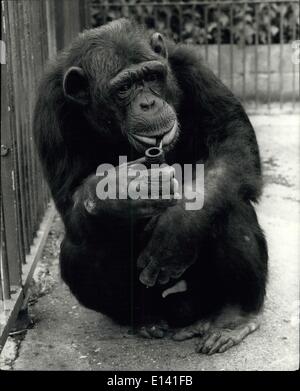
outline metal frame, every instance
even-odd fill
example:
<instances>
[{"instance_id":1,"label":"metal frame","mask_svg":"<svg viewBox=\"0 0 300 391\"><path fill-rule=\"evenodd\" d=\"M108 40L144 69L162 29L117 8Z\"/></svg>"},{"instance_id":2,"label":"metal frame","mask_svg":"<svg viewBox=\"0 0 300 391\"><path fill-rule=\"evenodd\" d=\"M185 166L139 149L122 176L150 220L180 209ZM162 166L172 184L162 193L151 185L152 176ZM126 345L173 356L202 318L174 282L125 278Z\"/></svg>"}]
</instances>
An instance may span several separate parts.
<instances>
[{"instance_id":1,"label":"metal frame","mask_svg":"<svg viewBox=\"0 0 300 391\"><path fill-rule=\"evenodd\" d=\"M53 204L50 205L46 212L36 236L34 242L31 247L30 252L26 257L26 265L23 266L22 271L22 284L17 286L11 285L9 291L7 291L8 295L1 302L3 308L0 308L0 353L4 345L10 330L16 319L23 303L25 297L26 297L36 265L42 253L55 213L55 208ZM1 276L1 280L2 284L5 283L5 276Z\"/></svg>"},{"instance_id":2,"label":"metal frame","mask_svg":"<svg viewBox=\"0 0 300 391\"><path fill-rule=\"evenodd\" d=\"M55 55L57 48L62 48L85 27L89 26L87 15L85 15L89 2L85 0L47 0L43 1L1 0L2 11L1 38L7 49L6 63L1 66L1 211L0 305L0 352L26 296L35 266L41 254L56 210L50 200L50 192L44 179L35 149L32 132L33 112L36 90L47 61Z\"/></svg>"},{"instance_id":3,"label":"metal frame","mask_svg":"<svg viewBox=\"0 0 300 391\"><path fill-rule=\"evenodd\" d=\"M246 10L248 6L252 7L254 22L259 19L259 4L263 5L270 11L271 4L282 5L289 5L295 7L299 0L251 0L193 1L185 2L176 0L162 3L156 2L140 2L135 4L124 2L111 2L99 0L93 0L93 8L101 10L102 14L102 22L105 23L109 20L108 15L108 10L118 10L122 14L126 9L133 18L136 8L151 6L153 10L153 16L157 15L158 11L167 7L177 10L179 27L183 22L183 10L191 8L196 11L196 6L203 7L202 16L206 33L204 44L199 46L204 58L220 77L241 99L247 106L250 111L262 110L269 112L273 103L278 102L278 108L288 112L296 110L296 103L299 99L299 70L291 61L288 72L286 56L291 56L291 42L285 42L283 34L283 13L280 7L278 12L279 22L279 44L272 44L270 19L267 28L267 41L265 45L265 50L262 50L263 44L259 43L259 33L256 29L253 44L247 44L244 39L238 44L233 42L232 28L234 24L234 6L239 5L243 11L243 27L244 33L246 28ZM230 36L228 44L222 42L221 28L218 17L216 17L217 27L217 42L213 45L207 41L208 11L211 5L216 5L216 15L220 15L221 9L227 8L229 15L229 24ZM228 54L230 58L229 64L230 72L227 78L223 71L223 62L227 52L226 46L230 47ZM295 16L293 22L293 41L297 39L297 21ZM265 76L261 70L261 63L262 59L266 64ZM237 70L235 57L241 58L241 63ZM254 69L249 73L249 65L253 61ZM182 41L182 32L180 27L179 36L179 41ZM278 69L274 70L274 60L278 65ZM166 29L171 30L170 20ZM289 86L285 85L285 80L288 80ZM193 21L195 21L195 14L193 13ZM284 76L288 73L288 79Z\"/></svg>"}]
</instances>

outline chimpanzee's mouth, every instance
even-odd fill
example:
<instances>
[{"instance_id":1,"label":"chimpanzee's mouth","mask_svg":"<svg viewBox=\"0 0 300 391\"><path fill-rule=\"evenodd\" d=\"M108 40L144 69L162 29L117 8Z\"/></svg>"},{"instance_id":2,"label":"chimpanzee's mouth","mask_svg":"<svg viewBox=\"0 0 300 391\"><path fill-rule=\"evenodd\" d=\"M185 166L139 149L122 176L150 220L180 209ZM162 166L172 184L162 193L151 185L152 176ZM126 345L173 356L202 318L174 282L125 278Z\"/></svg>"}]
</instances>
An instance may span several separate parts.
<instances>
[{"instance_id":1,"label":"chimpanzee's mouth","mask_svg":"<svg viewBox=\"0 0 300 391\"><path fill-rule=\"evenodd\" d=\"M167 130L166 131L159 134L154 134L150 136L147 136L135 134L133 136L139 141L144 144L154 146L158 145L162 139L162 146L167 145L171 143L175 136L178 128L178 123L176 119L175 120L172 126L172 127Z\"/></svg>"}]
</instances>

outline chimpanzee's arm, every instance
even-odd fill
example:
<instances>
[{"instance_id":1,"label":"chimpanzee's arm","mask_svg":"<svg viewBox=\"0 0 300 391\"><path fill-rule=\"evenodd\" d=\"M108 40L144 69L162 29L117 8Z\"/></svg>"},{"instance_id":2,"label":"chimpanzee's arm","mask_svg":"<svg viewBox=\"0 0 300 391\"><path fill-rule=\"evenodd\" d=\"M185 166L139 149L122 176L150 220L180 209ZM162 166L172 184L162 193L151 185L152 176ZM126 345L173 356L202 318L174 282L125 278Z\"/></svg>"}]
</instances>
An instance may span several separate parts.
<instances>
[{"instance_id":1,"label":"chimpanzee's arm","mask_svg":"<svg viewBox=\"0 0 300 391\"><path fill-rule=\"evenodd\" d=\"M261 189L260 164L257 146L252 127L247 119L242 118L231 122L218 131L222 133L222 138L215 137L209 146L209 155L204 167L204 203L202 209L196 210L187 210L186 206L189 201L184 199L175 206L167 210L157 221L148 245L138 259L138 266L143 269L140 275L141 282L148 286L153 286L157 280L166 282L170 277L177 278L197 259L197 251L201 251L201 245L211 230L212 225L219 215L221 219L243 200L248 201L256 201ZM195 183L193 183L193 192L195 189Z\"/></svg>"},{"instance_id":2,"label":"chimpanzee's arm","mask_svg":"<svg viewBox=\"0 0 300 391\"><path fill-rule=\"evenodd\" d=\"M63 71L58 63L48 70L42 81L38 92L34 114L34 121L33 128L35 141L45 177L47 181L56 206L65 224L68 233L74 232L76 236L80 236L90 225L89 221L90 217L83 207L77 206L74 211L75 192L77 188L80 194L87 194L97 176L87 178L91 172L86 162L78 153L68 138L69 133L75 135L79 131L78 127L82 125L82 121L79 117L78 110L67 104L66 104L62 89L62 77Z\"/></svg>"},{"instance_id":3,"label":"chimpanzee's arm","mask_svg":"<svg viewBox=\"0 0 300 391\"><path fill-rule=\"evenodd\" d=\"M253 129L249 121L240 114L242 118L233 120L224 126L223 134L221 140L215 140L208 146L209 154L204 166L204 206L201 215L209 220L212 215L225 208L227 209L233 206L238 202L242 200L255 202L259 196L261 191L261 173L258 149Z\"/></svg>"},{"instance_id":4,"label":"chimpanzee's arm","mask_svg":"<svg viewBox=\"0 0 300 391\"><path fill-rule=\"evenodd\" d=\"M234 204L240 199L256 201L261 191L261 172L259 152L255 134L251 124L239 101L208 68L204 66L201 58L199 58L198 51L182 46L171 55L170 61L183 93L183 101L181 111L181 121L189 125L189 118L193 118L193 133L189 136L194 139L194 146L200 139L207 151L204 170L205 178L204 203L203 214L209 215L220 209ZM203 158L199 153L199 158L203 163ZM197 151L195 158L197 162Z\"/></svg>"},{"instance_id":5,"label":"chimpanzee's arm","mask_svg":"<svg viewBox=\"0 0 300 391\"><path fill-rule=\"evenodd\" d=\"M256 201L261 191L261 174L259 153L255 135L249 120L240 103L226 87L206 68L193 50L183 46L170 55L170 61L180 87L183 93L179 119L182 127L189 134L182 135L192 140L189 149L184 149L182 161L190 162L191 156L195 156L194 163L204 163L204 204L201 210L186 210L186 200L166 211L157 221L150 242L139 258L138 265L142 270L140 277L141 282L149 286L154 285L157 279L165 281L170 277L177 277L185 271L193 262L192 254L197 252L198 247L205 238L218 214L230 213L230 208L243 201ZM208 151L205 159L200 155L203 150ZM197 151L197 144L203 146ZM167 228L171 226L172 231Z\"/></svg>"}]
</instances>

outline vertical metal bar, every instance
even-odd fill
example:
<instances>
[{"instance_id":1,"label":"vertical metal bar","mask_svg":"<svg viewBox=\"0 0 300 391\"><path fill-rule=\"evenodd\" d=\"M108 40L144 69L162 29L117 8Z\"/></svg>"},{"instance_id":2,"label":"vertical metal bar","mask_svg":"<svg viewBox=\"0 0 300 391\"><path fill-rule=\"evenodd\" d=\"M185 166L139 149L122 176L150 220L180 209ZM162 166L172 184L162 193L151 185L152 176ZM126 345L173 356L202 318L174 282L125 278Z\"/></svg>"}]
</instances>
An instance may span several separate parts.
<instances>
[{"instance_id":1,"label":"vertical metal bar","mask_svg":"<svg viewBox=\"0 0 300 391\"><path fill-rule=\"evenodd\" d=\"M7 63L1 66L1 146L3 144L1 156L1 179L2 209L1 214L4 225L5 233L5 249L7 256L7 262L1 263L3 268L1 272L2 276L9 273L9 279L10 285L21 285L21 266L19 249L18 244L18 227L16 201L15 164L14 155L14 124L11 120L12 114L10 107L12 98L11 91L12 78L11 69L11 38L8 45L8 36L10 39L10 25L9 10L10 2L2 3L4 23L2 23L1 32L2 39L7 43L8 52ZM10 272L6 272L6 268Z\"/></svg>"},{"instance_id":2,"label":"vertical metal bar","mask_svg":"<svg viewBox=\"0 0 300 391\"><path fill-rule=\"evenodd\" d=\"M10 40L12 59L11 57L12 73L12 92L11 101L14 108L14 112L11 118L13 122L11 126L16 135L16 158L20 189L21 210L22 216L22 226L25 242L25 251L28 252L30 243L29 240L30 225L29 224L27 203L28 205L26 172L27 168L24 159L24 136L22 120L23 112L24 109L22 99L20 95L20 90L23 81L22 78L21 65L22 59L20 53L20 40L18 14L18 10L19 6L17 1L9 3L8 12L10 31Z\"/></svg>"},{"instance_id":3,"label":"vertical metal bar","mask_svg":"<svg viewBox=\"0 0 300 391\"><path fill-rule=\"evenodd\" d=\"M79 8L80 26L80 30L87 29L91 27L91 21L90 8L91 10L90 0L79 0Z\"/></svg>"},{"instance_id":4,"label":"vertical metal bar","mask_svg":"<svg viewBox=\"0 0 300 391\"><path fill-rule=\"evenodd\" d=\"M246 35L246 11L247 3L244 3L243 6L243 43L242 41L243 47L243 57L242 62L243 60L242 81L242 99L243 103L245 103L245 99L246 79Z\"/></svg>"},{"instance_id":5,"label":"vertical metal bar","mask_svg":"<svg viewBox=\"0 0 300 391\"><path fill-rule=\"evenodd\" d=\"M171 13L167 12L167 28L169 37L171 38L172 36L171 21L170 14Z\"/></svg>"},{"instance_id":6,"label":"vertical metal bar","mask_svg":"<svg viewBox=\"0 0 300 391\"><path fill-rule=\"evenodd\" d=\"M108 12L109 6L106 2L104 6L103 5L104 11L104 24L106 24L108 19Z\"/></svg>"},{"instance_id":7,"label":"vertical metal bar","mask_svg":"<svg viewBox=\"0 0 300 391\"><path fill-rule=\"evenodd\" d=\"M283 6L281 3L280 8L280 49L279 68L279 95L280 109L282 109L282 100L283 80Z\"/></svg>"},{"instance_id":8,"label":"vertical metal bar","mask_svg":"<svg viewBox=\"0 0 300 391\"><path fill-rule=\"evenodd\" d=\"M33 140L33 117L32 115L34 110L35 96L36 85L37 85L38 70L36 69L35 50L34 32L33 27L37 23L34 23L34 17L36 14L36 5L37 4L33 3L28 11L29 15L29 21L30 25L29 32L29 39L31 43L30 48L30 74L31 82L34 87L31 93L30 104L31 102L30 109L31 114L30 121L30 132L32 155L32 166L34 181L33 185L34 187L34 192L36 195L34 200L36 204L35 209L35 216L34 227L35 231L37 230L40 217L40 198L41 198L39 186L39 171L37 165L36 153L35 146ZM53 49L56 48L55 35L53 35L54 26L49 17L49 22L48 20L48 16L50 12L51 8L51 4L47 1L42 4L45 8L45 19L47 19L47 29L45 33L50 39L53 46L52 50L47 42L41 44L49 54L49 51L51 51L51 56L53 56ZM48 32L48 28L52 30ZM51 34L51 37L48 36Z\"/></svg>"},{"instance_id":9,"label":"vertical metal bar","mask_svg":"<svg viewBox=\"0 0 300 391\"><path fill-rule=\"evenodd\" d=\"M39 183L40 183L39 187L41 187L42 191L39 202L39 211L40 209L39 216L39 221L42 217L46 206L45 189L45 181L43 180L43 176L40 168L39 177ZM45 51L42 55L40 69L43 69L44 67L45 62L48 61L49 55L49 51ZM44 34L45 47L49 48L49 44L47 44L47 39L49 38L45 35ZM52 24L56 25L55 24L54 13L52 13ZM54 52L56 55L56 49L55 47Z\"/></svg>"},{"instance_id":10,"label":"vertical metal bar","mask_svg":"<svg viewBox=\"0 0 300 391\"><path fill-rule=\"evenodd\" d=\"M156 4L153 4L154 20L154 28L156 31L157 27L158 11L158 8Z\"/></svg>"},{"instance_id":11,"label":"vertical metal bar","mask_svg":"<svg viewBox=\"0 0 300 391\"><path fill-rule=\"evenodd\" d=\"M37 70L40 74L44 67L45 63L49 57L49 50L47 50L50 46L48 42L48 37L46 33L43 28L43 24L46 17L47 19L47 12L46 8L42 5L42 9L41 16L39 19L38 32L42 32L42 38L40 42L41 47L38 50L39 56L39 60L37 66ZM40 220L44 214L44 211L47 206L49 196L47 192L47 187L43 178L43 177L37 156L36 157L36 165L38 165L39 169L38 171L37 186L39 190L39 198L38 202L39 204L37 220L40 221ZM55 10L53 7L54 3L52 2L51 23L54 27L56 22L55 19ZM36 86L38 84L40 76L35 81ZM54 47L53 52L56 53L56 47ZM78 30L80 28L77 26Z\"/></svg>"},{"instance_id":12,"label":"vertical metal bar","mask_svg":"<svg viewBox=\"0 0 300 391\"><path fill-rule=\"evenodd\" d=\"M206 64L208 61L208 6L206 3L204 6L204 17L205 35L205 58Z\"/></svg>"},{"instance_id":13,"label":"vertical metal bar","mask_svg":"<svg viewBox=\"0 0 300 391\"><path fill-rule=\"evenodd\" d=\"M31 212L32 228L33 230L32 235L34 234L37 228L37 211L38 199L36 179L36 174L34 160L34 150L32 130L32 118L33 108L32 104L33 100L33 92L31 86L33 86L32 72L31 55L33 48L33 41L30 35L31 28L30 23L30 14L31 8L29 2L24 3L24 42L26 63L26 73L27 85L24 94L28 94L27 106L28 106L26 122L28 138L27 142L28 144L28 158L30 181L29 183L31 192L30 190L31 203L32 207ZM42 2L42 6L45 6L45 2Z\"/></svg>"},{"instance_id":14,"label":"vertical metal bar","mask_svg":"<svg viewBox=\"0 0 300 391\"><path fill-rule=\"evenodd\" d=\"M15 65L13 59L13 51L12 49L13 45L11 37L11 30L12 28L9 17L9 8L13 5L7 1L5 5L2 3L5 10L4 14L6 30L4 38L8 48L7 55L7 63L1 67L1 73L4 72L4 66L7 70L7 80L5 77L7 92L6 101L9 117L7 126L11 128L11 138L12 156L14 169L13 173L16 201L16 210L17 228L19 240L19 244L18 249L19 259L23 259L25 256L26 240L22 217L24 212L22 210L22 196L20 193L20 174L18 162L19 162L16 128L16 114L14 98L14 87L12 77Z\"/></svg>"},{"instance_id":15,"label":"vertical metal bar","mask_svg":"<svg viewBox=\"0 0 300 391\"><path fill-rule=\"evenodd\" d=\"M183 21L183 17L182 6L183 8L182 4L180 4L178 5L179 9L179 42L182 42L183 41L182 37Z\"/></svg>"},{"instance_id":16,"label":"vertical metal bar","mask_svg":"<svg viewBox=\"0 0 300 391\"><path fill-rule=\"evenodd\" d=\"M28 237L28 242L30 245L30 239L32 232L31 198L31 187L29 182L30 172L28 157L29 152L28 147L28 132L27 121L28 107L27 109L28 98L24 103L24 91L27 91L26 56L26 44L24 35L25 31L25 17L23 8L26 4L18 1L17 16L18 26L16 26L18 34L18 48L17 46L19 61L19 79L17 84L19 104L15 107L20 110L20 122L22 142L22 157L25 170L26 196L26 216L30 229L27 233Z\"/></svg>"},{"instance_id":17,"label":"vertical metal bar","mask_svg":"<svg viewBox=\"0 0 300 391\"><path fill-rule=\"evenodd\" d=\"M230 6L230 85L232 92L234 87L233 73L234 69L233 64L233 4L231 1Z\"/></svg>"},{"instance_id":18,"label":"vertical metal bar","mask_svg":"<svg viewBox=\"0 0 300 391\"><path fill-rule=\"evenodd\" d=\"M25 189L23 189L25 197L26 207L25 214L26 212L26 219L28 224L27 239L28 246L30 249L31 237L33 233L32 218L32 207L31 203L32 198L30 184L30 170L28 157L29 153L28 136L28 130L26 122L27 120L27 116L26 103L24 104L23 100L25 100L25 92L27 88L26 61L25 59L26 55L25 51L24 28L24 14L23 7L25 3L21 1L16 2L16 9L17 13L15 21L19 21L15 25L17 30L18 38L17 54L19 69L19 78L15 80L18 96L18 103L15 107L20 110L19 119L21 134L21 154L24 167Z\"/></svg>"},{"instance_id":19,"label":"vertical metal bar","mask_svg":"<svg viewBox=\"0 0 300 391\"><path fill-rule=\"evenodd\" d=\"M3 245L1 242L1 246L0 261L0 314L3 309L4 305L3 307L4 296L2 284L2 277L1 266L3 254L2 247L3 249ZM1 241L3 237L2 233L1 232ZM2 227L1 225L1 229L2 231Z\"/></svg>"},{"instance_id":20,"label":"vertical metal bar","mask_svg":"<svg viewBox=\"0 0 300 391\"><path fill-rule=\"evenodd\" d=\"M39 220L40 220L44 213L45 208L47 203L46 200L45 186L45 182L43 179L41 168L39 161L38 162L36 157L36 163L39 164L38 183L39 188L41 188L41 191L39 201L39 212L38 216ZM48 39L46 35L44 35L43 38L45 44L42 43L42 47L39 51L39 56L38 69L39 73L44 67L45 63L48 59L49 55L49 51L43 49L44 46L49 48L50 46L46 39ZM51 24L56 25L55 10L54 6L52 5L56 5L52 3ZM43 31L42 24L43 24L43 20L41 17L39 20L39 28L38 26L39 31ZM56 46L53 50L55 55L57 50L57 49ZM36 85L37 85L39 80L36 80Z\"/></svg>"},{"instance_id":21,"label":"vertical metal bar","mask_svg":"<svg viewBox=\"0 0 300 391\"><path fill-rule=\"evenodd\" d=\"M64 46L64 33L63 29L64 25L63 14L64 14L63 9L63 2L60 0L54 0L55 2L55 18L56 24L55 22L56 30L56 35L57 43L56 41L57 50L61 50ZM107 12L104 14L107 15Z\"/></svg>"},{"instance_id":22,"label":"vertical metal bar","mask_svg":"<svg viewBox=\"0 0 300 391\"><path fill-rule=\"evenodd\" d=\"M19 259L23 260L25 257L25 252L27 248L27 239L26 234L27 228L24 224L24 219L25 213L22 207L24 200L20 183L24 184L23 170L21 170L20 147L20 138L18 132L19 132L18 111L16 108L16 103L15 99L16 93L16 77L12 77L18 74L16 56L17 53L15 45L12 38L15 38L15 31L14 26L10 21L9 15L13 15L13 10L9 10L9 6L7 9L7 21L9 25L8 36L10 49L9 52L9 59L7 65L8 73L11 76L8 81L8 99L10 118L10 122L12 142L12 155L14 162L14 184L16 195L17 222L19 242Z\"/></svg>"},{"instance_id":23,"label":"vertical metal bar","mask_svg":"<svg viewBox=\"0 0 300 391\"><path fill-rule=\"evenodd\" d=\"M35 2L30 2L30 26L31 52L31 70L32 82L34 87L34 93L36 89L37 81L39 78L40 69L39 58L41 54L41 50L44 45L41 41L40 32L40 21L39 8L40 4ZM38 223L40 216L40 198L39 179L40 175L36 160L36 152L34 155L34 161L35 183L34 182L35 189L34 189L37 194L36 201L37 202L36 209L35 223ZM54 48L56 48L56 44L55 27L51 21L49 16L49 20L47 20L47 29L45 33L50 35L51 33L50 41ZM55 3L51 1L47 0L44 6L48 9L49 15L54 12ZM33 113L33 107L35 100L35 93L31 99L32 103L31 110ZM47 45L47 50L51 52L51 55L53 55L52 49L50 49L47 43L44 44ZM33 38L38 36L39 37L38 41ZM32 130L32 119L31 122L31 132Z\"/></svg>"},{"instance_id":24,"label":"vertical metal bar","mask_svg":"<svg viewBox=\"0 0 300 391\"><path fill-rule=\"evenodd\" d=\"M2 198L1 201L1 247L0 270L1 294L2 299L6 300L10 298L10 284L9 271L7 255L6 244L5 227L3 215L3 209Z\"/></svg>"},{"instance_id":25,"label":"vertical metal bar","mask_svg":"<svg viewBox=\"0 0 300 391\"><path fill-rule=\"evenodd\" d=\"M195 2L192 6L192 23L193 27L192 34L193 35L195 27L195 23L196 9L196 4ZM193 42L194 44L194 39Z\"/></svg>"},{"instance_id":26,"label":"vertical metal bar","mask_svg":"<svg viewBox=\"0 0 300 391\"><path fill-rule=\"evenodd\" d=\"M1 284L3 299L6 300L10 299L10 285L9 281L10 281L9 275L9 271L6 250L4 246L2 246L2 250L0 262L0 270Z\"/></svg>"},{"instance_id":27,"label":"vertical metal bar","mask_svg":"<svg viewBox=\"0 0 300 391\"><path fill-rule=\"evenodd\" d=\"M2 252L1 250L0 261L0 304L1 304L0 308L0 312L3 311L4 305L3 306L4 297L4 293L2 285L2 279L1 266L2 258L3 254L2 256ZM2 250L2 247L1 248Z\"/></svg>"},{"instance_id":28,"label":"vertical metal bar","mask_svg":"<svg viewBox=\"0 0 300 391\"><path fill-rule=\"evenodd\" d=\"M268 57L267 61L268 69L267 90L267 102L268 108L270 111L270 95L271 75L271 22L270 18L271 14L271 10L270 3L267 4L268 14L268 24L267 28L268 32Z\"/></svg>"},{"instance_id":29,"label":"vertical metal bar","mask_svg":"<svg viewBox=\"0 0 300 391\"><path fill-rule=\"evenodd\" d=\"M258 109L258 55L259 35L259 23L258 4L256 3L254 4L255 10L255 19L256 23L255 40L255 108Z\"/></svg>"},{"instance_id":30,"label":"vertical metal bar","mask_svg":"<svg viewBox=\"0 0 300 391\"><path fill-rule=\"evenodd\" d=\"M52 0L46 0L46 19L47 23L48 43L48 47L49 55L50 59L54 58L56 51L56 43L55 24L53 18L53 13L54 9L53 7L55 3L54 4ZM31 11L31 17L32 15L32 9ZM31 28L32 32L33 28Z\"/></svg>"},{"instance_id":31,"label":"vertical metal bar","mask_svg":"<svg viewBox=\"0 0 300 391\"><path fill-rule=\"evenodd\" d=\"M296 66L291 60L292 66L292 105L293 111L295 110L296 96ZM293 43L296 39L296 25L297 21L296 16L296 12L293 6L293 12L294 18L293 18L292 37L292 38ZM298 87L299 89L299 86Z\"/></svg>"},{"instance_id":32,"label":"vertical metal bar","mask_svg":"<svg viewBox=\"0 0 300 391\"><path fill-rule=\"evenodd\" d=\"M38 8L38 4L33 10L33 15L39 14L38 22L36 28L36 33L40 35L39 43L37 47L34 47L36 54L37 62L36 60L37 74L40 74L42 69L43 69L45 60L56 53L55 23L53 21L55 13L55 9L53 7L56 3L52 3L52 10L51 14L52 20L48 21L53 27L54 31L52 39L54 45L49 52L51 42L48 42L49 37L43 26L44 21L47 17L47 8L45 7L45 3L41 2L40 3ZM43 185L41 169L40 168L36 170L37 179L36 184L38 191L39 196L37 201L38 203L37 224L42 217L44 212L43 197ZM35 81L35 85L37 86L39 80L39 76ZM35 164L37 167L37 158Z\"/></svg>"},{"instance_id":33,"label":"vertical metal bar","mask_svg":"<svg viewBox=\"0 0 300 391\"><path fill-rule=\"evenodd\" d=\"M28 213L30 221L31 228L30 237L32 237L34 229L33 223L34 207L35 205L34 200L32 176L32 171L30 155L31 154L29 122L29 117L30 109L29 105L30 97L30 87L29 78L30 76L29 72L28 57L29 53L28 48L27 31L27 22L26 18L28 13L26 12L28 3L22 1L20 11L23 17L23 23L21 24L22 42L21 40L22 52L22 71L24 83L23 84L24 86L21 92L23 97L27 96L26 104L25 102L24 107L23 122L26 150L25 155L27 167L27 176L28 188L29 204Z\"/></svg>"},{"instance_id":34,"label":"vertical metal bar","mask_svg":"<svg viewBox=\"0 0 300 391\"><path fill-rule=\"evenodd\" d=\"M31 237L33 232L32 219L32 197L30 179L30 165L28 157L29 156L28 131L27 121L28 111L27 103L29 102L27 98L25 103L25 93L28 89L28 78L26 66L26 44L24 35L25 25L25 20L24 9L25 3L18 1L17 15L18 25L17 29L18 33L18 45L17 47L19 60L19 79L17 85L19 102L18 100L18 106L20 110L20 118L19 116L20 123L22 146L21 144L22 158L25 171L25 182L26 188L25 192L26 206L26 219L28 223L29 229L27 232L27 242L30 249Z\"/></svg>"},{"instance_id":35,"label":"vertical metal bar","mask_svg":"<svg viewBox=\"0 0 300 391\"><path fill-rule=\"evenodd\" d=\"M70 32L72 28L72 23L69 21L72 20L72 12L73 8L72 6L69 13L69 10L67 8L67 4L66 0L61 0L62 4L61 26L61 29L63 37L63 48L66 46L69 41L70 37Z\"/></svg>"},{"instance_id":36,"label":"vertical metal bar","mask_svg":"<svg viewBox=\"0 0 300 391\"><path fill-rule=\"evenodd\" d=\"M220 48L221 35L220 16L221 9L220 7L220 3L218 0L217 5L217 19L218 17L217 24L217 51L218 61L217 59L218 65L218 77L222 76L221 75L221 46Z\"/></svg>"},{"instance_id":37,"label":"vertical metal bar","mask_svg":"<svg viewBox=\"0 0 300 391\"><path fill-rule=\"evenodd\" d=\"M134 18L138 23L141 23L145 25L146 27L146 19L147 15L143 12L139 11L141 9L141 5L140 4L136 4L136 16L134 12L133 13L134 7L133 9L132 4L127 4L128 10L128 14L130 18Z\"/></svg>"},{"instance_id":38,"label":"vertical metal bar","mask_svg":"<svg viewBox=\"0 0 300 391\"><path fill-rule=\"evenodd\" d=\"M15 43L17 34L16 34L14 22L14 9L16 5L12 2L7 2L6 5L7 5L5 14L7 30L7 47L9 47L7 61L7 75L10 76L7 81L8 106L7 107L9 114L9 126L11 130L12 156L14 163L14 169L12 174L14 182L14 186L16 198L17 220L18 234L21 230L22 234L18 236L21 237L23 246L19 248L19 256L22 260L25 256L25 251L27 247L27 238L26 234L27 230L24 225L24 217L25 213L22 207L24 203L24 198L21 191L23 188L20 184L21 182L24 187L24 179L22 163L20 158L19 115L19 111L17 110L16 97L19 94L16 88L19 72L17 66L18 66L17 57L17 51Z\"/></svg>"}]
</instances>

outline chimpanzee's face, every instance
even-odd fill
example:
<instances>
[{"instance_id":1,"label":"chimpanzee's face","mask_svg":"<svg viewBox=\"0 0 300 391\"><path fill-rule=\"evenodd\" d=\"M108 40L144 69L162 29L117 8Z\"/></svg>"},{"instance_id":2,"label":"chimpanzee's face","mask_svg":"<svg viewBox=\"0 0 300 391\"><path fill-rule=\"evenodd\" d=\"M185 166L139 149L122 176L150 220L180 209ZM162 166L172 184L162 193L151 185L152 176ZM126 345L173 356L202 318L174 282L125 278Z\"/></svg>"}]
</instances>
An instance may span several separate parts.
<instances>
[{"instance_id":1,"label":"chimpanzee's face","mask_svg":"<svg viewBox=\"0 0 300 391\"><path fill-rule=\"evenodd\" d=\"M166 63L156 60L152 60L133 65L123 70L114 77L110 83L110 91L114 103L123 116L121 128L122 133L126 136L131 144L136 150L141 151L153 146L158 145L161 141L165 150L169 150L174 144L178 136L179 129L175 110L171 102L168 102L167 79L169 70Z\"/></svg>"},{"instance_id":2,"label":"chimpanzee's face","mask_svg":"<svg viewBox=\"0 0 300 391\"><path fill-rule=\"evenodd\" d=\"M136 49L130 47L132 55L123 50L123 54L114 57L102 54L101 61L90 61L99 64L102 69L119 69L110 75L106 70L106 77L99 77L103 72L96 73L94 65L92 74L86 64L84 68L72 67L66 72L64 79L64 91L66 96L72 100L83 105L85 114L93 125L101 131L106 130L106 134L112 137L125 137L135 150L143 153L147 148L162 144L165 151L171 150L175 144L179 134L179 126L175 109L177 104L178 96L178 90L176 82L168 65L167 50L161 34L155 33L152 37L150 42L139 41L137 36ZM122 59L124 62L126 56L126 65L122 64Z\"/></svg>"}]
</instances>

